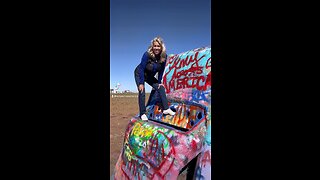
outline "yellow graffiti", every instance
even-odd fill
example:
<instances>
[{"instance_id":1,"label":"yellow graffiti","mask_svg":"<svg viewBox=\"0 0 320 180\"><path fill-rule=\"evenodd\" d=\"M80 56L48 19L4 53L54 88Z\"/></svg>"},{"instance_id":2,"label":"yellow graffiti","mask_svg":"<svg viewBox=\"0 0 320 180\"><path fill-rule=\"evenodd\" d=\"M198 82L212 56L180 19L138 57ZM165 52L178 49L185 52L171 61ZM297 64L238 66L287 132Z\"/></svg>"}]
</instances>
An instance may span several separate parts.
<instances>
[{"instance_id":1,"label":"yellow graffiti","mask_svg":"<svg viewBox=\"0 0 320 180\"><path fill-rule=\"evenodd\" d=\"M125 148L125 152L124 152L126 157L128 158L128 161L131 161L132 157L132 153L133 154L129 147L126 145Z\"/></svg>"},{"instance_id":2,"label":"yellow graffiti","mask_svg":"<svg viewBox=\"0 0 320 180\"><path fill-rule=\"evenodd\" d=\"M164 118L164 115L162 121L166 123L173 124L174 124L173 120L174 120L173 116L165 116Z\"/></svg>"},{"instance_id":3,"label":"yellow graffiti","mask_svg":"<svg viewBox=\"0 0 320 180\"><path fill-rule=\"evenodd\" d=\"M141 124L140 123L136 123L133 128L132 133L132 135L137 135L139 132L140 127L141 129Z\"/></svg>"},{"instance_id":4,"label":"yellow graffiti","mask_svg":"<svg viewBox=\"0 0 320 180\"><path fill-rule=\"evenodd\" d=\"M142 138L144 137L148 137L152 136L152 135L154 131L152 127L150 126L141 126L141 124L140 123L136 123L133 128L132 133L133 136L138 136Z\"/></svg>"}]
</instances>

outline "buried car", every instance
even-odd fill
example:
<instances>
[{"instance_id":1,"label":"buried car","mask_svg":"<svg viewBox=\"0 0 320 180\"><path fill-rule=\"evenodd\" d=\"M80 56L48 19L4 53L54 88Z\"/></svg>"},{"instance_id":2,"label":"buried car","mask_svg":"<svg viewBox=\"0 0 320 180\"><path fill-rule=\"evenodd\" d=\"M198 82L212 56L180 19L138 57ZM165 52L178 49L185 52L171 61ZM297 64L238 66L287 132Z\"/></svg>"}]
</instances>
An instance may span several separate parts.
<instances>
[{"instance_id":1,"label":"buried car","mask_svg":"<svg viewBox=\"0 0 320 180\"><path fill-rule=\"evenodd\" d=\"M170 108L177 113L173 116L163 114L159 96L156 91L152 91L146 108L147 112L148 121L142 121L138 115L132 118L129 122L125 132L123 147L115 167L114 179L177 179L179 175L187 168L188 173L187 178L196 179L211 179L211 48L208 47L194 49L190 51L174 55L170 55L167 60L162 83L164 84Z\"/></svg>"}]
</instances>

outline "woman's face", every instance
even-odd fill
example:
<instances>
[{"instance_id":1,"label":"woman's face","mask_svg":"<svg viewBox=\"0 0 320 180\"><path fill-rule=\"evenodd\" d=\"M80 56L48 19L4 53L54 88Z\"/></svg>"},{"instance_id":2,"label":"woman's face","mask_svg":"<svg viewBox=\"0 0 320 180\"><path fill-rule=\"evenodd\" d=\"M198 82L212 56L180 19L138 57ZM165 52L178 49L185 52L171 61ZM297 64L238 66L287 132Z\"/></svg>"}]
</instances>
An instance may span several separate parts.
<instances>
[{"instance_id":1,"label":"woman's face","mask_svg":"<svg viewBox=\"0 0 320 180\"><path fill-rule=\"evenodd\" d=\"M159 55L161 52L161 45L156 41L153 42L153 47L152 48L153 52L155 55Z\"/></svg>"}]
</instances>

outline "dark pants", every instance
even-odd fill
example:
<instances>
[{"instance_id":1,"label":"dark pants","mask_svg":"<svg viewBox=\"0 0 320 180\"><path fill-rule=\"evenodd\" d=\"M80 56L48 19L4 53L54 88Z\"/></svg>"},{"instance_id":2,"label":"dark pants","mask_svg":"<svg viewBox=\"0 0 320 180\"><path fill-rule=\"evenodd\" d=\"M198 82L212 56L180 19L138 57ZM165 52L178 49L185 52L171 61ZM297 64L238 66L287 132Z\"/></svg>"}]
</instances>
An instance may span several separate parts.
<instances>
[{"instance_id":1,"label":"dark pants","mask_svg":"<svg viewBox=\"0 0 320 180\"><path fill-rule=\"evenodd\" d=\"M149 76L145 76L145 82L147 82L150 86L154 88L151 93L149 99L149 101L151 97L156 91L159 93L161 101L162 101L162 105L164 109L168 109L169 108L168 103L165 92L165 88L162 86L159 87L158 81L154 76L150 75ZM145 98L145 90L144 88L142 92L139 92L138 98L139 106L140 116L146 113ZM136 84L139 91L139 77L140 76L138 70L138 68L136 68L134 73L135 79Z\"/></svg>"}]
</instances>

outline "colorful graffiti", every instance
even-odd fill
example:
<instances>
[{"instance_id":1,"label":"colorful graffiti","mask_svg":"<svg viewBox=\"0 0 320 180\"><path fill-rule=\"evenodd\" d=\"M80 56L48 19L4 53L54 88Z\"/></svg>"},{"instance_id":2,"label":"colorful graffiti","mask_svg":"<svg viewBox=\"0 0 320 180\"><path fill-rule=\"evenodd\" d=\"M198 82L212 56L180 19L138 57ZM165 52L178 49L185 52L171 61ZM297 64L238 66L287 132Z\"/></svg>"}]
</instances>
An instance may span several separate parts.
<instances>
[{"instance_id":1,"label":"colorful graffiti","mask_svg":"<svg viewBox=\"0 0 320 180\"><path fill-rule=\"evenodd\" d=\"M204 91L211 87L211 48L199 48L192 51L190 51L176 55L170 56L167 61L165 70L163 78L163 83L166 89L166 94L179 89L193 88L202 91Z\"/></svg>"},{"instance_id":2,"label":"colorful graffiti","mask_svg":"<svg viewBox=\"0 0 320 180\"><path fill-rule=\"evenodd\" d=\"M194 179L199 180L208 179L206 178L211 177L211 146L207 146L207 145L203 147L203 151L198 158L198 160L194 176Z\"/></svg>"},{"instance_id":3,"label":"colorful graffiti","mask_svg":"<svg viewBox=\"0 0 320 180\"><path fill-rule=\"evenodd\" d=\"M208 107L211 103L211 89L204 91L200 91L196 89L193 89L189 88L187 89L180 89L172 92L167 95L167 97L169 100L176 101L184 101L202 105L208 109Z\"/></svg>"},{"instance_id":4,"label":"colorful graffiti","mask_svg":"<svg viewBox=\"0 0 320 180\"><path fill-rule=\"evenodd\" d=\"M161 109L158 105L152 105L148 106L146 115L148 116L148 119L150 119L162 122L179 127L187 129L190 129L200 122L202 119L206 118L205 115L206 112L204 107L182 103L179 103L175 102L173 103L169 103L171 109L176 112L176 116L164 115L162 114Z\"/></svg>"},{"instance_id":5,"label":"colorful graffiti","mask_svg":"<svg viewBox=\"0 0 320 180\"><path fill-rule=\"evenodd\" d=\"M164 177L172 165L175 152L170 138L174 132L163 128L141 123L136 123L133 127L129 137L125 142L123 156L124 164L127 168L123 169L126 174L132 174L136 176L140 179L140 177L147 177L153 179L155 176L160 177Z\"/></svg>"},{"instance_id":6,"label":"colorful graffiti","mask_svg":"<svg viewBox=\"0 0 320 180\"><path fill-rule=\"evenodd\" d=\"M137 179L167 179L164 177L177 177L179 174L179 170L181 169L201 151L206 133L205 120L204 117L202 122L194 128L194 131L182 132L177 131L173 128L167 127L162 127L152 122L144 122L136 119L132 119L126 133L124 143L123 149L116 166L116 170L115 179L132 179L133 176Z\"/></svg>"},{"instance_id":7,"label":"colorful graffiti","mask_svg":"<svg viewBox=\"0 0 320 180\"><path fill-rule=\"evenodd\" d=\"M206 47L197 49L176 55L172 55L168 57L163 77L163 83L165 86L170 108L177 113L173 116L162 114L162 108L158 101L156 92L147 105L147 114L149 121L143 121L136 117L131 119L126 130L124 140L122 151L118 159L115 170L114 179L177 179L182 169L195 159L194 179L211 179L211 48Z\"/></svg>"}]
</instances>

